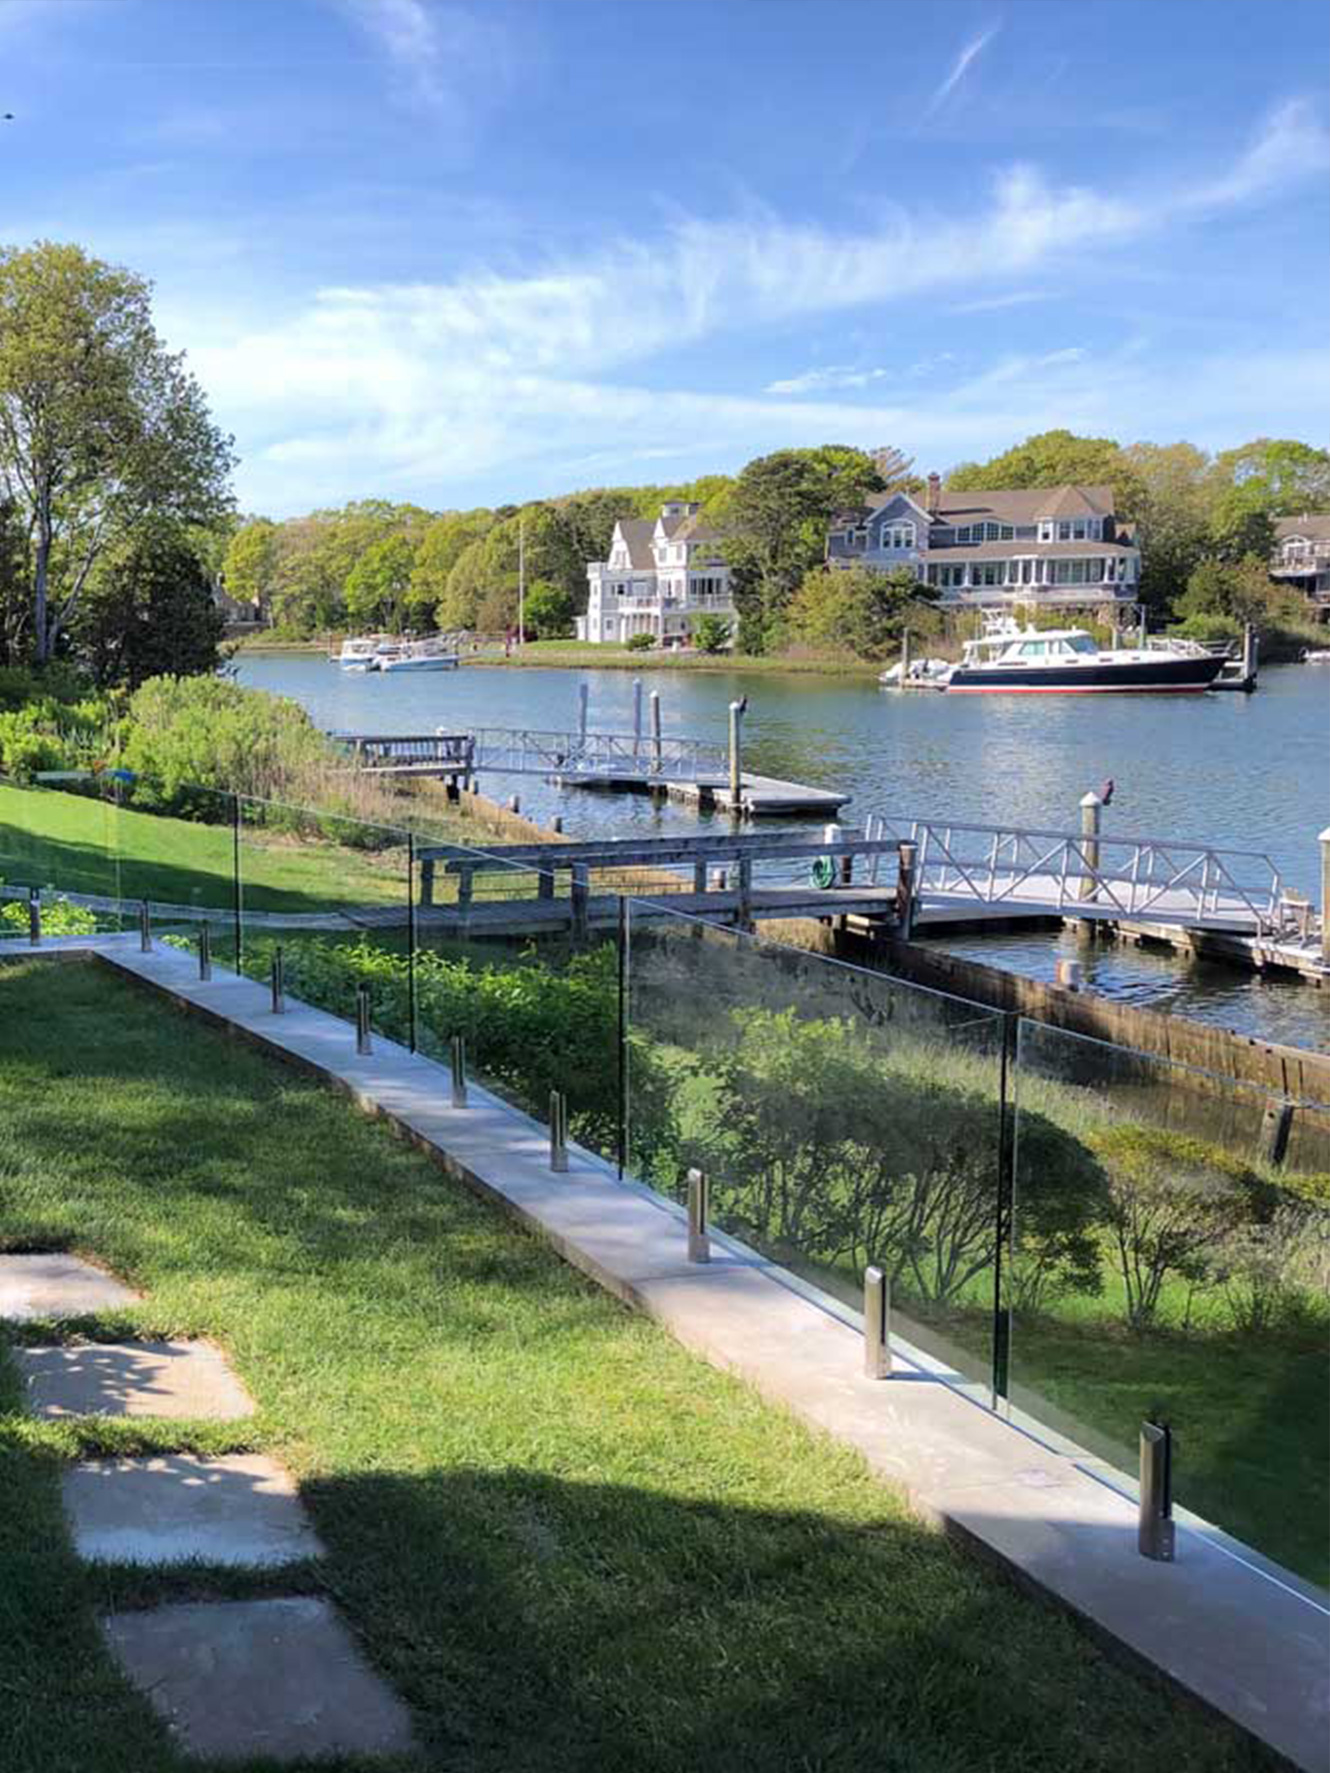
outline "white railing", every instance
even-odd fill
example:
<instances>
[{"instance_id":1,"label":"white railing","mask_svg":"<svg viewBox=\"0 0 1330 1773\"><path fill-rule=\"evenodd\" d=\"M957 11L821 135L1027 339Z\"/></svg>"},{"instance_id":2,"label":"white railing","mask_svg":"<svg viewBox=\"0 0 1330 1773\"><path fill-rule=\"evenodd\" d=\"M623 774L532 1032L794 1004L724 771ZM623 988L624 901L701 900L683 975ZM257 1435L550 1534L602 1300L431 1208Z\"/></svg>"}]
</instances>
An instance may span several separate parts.
<instances>
[{"instance_id":1,"label":"white railing","mask_svg":"<svg viewBox=\"0 0 1330 1773\"><path fill-rule=\"evenodd\" d=\"M1045 906L1052 913L1104 919L1143 920L1226 928L1260 935L1278 932L1285 918L1284 891L1278 868L1267 854L1172 839L1114 836L939 822L922 819L881 818L880 834L915 843L917 894L923 910L930 899L1028 911Z\"/></svg>"},{"instance_id":2,"label":"white railing","mask_svg":"<svg viewBox=\"0 0 1330 1773\"><path fill-rule=\"evenodd\" d=\"M565 730L480 728L475 731L474 767L477 771L548 776L604 777L658 775L671 780L695 780L727 775L729 755L722 745L686 737L653 736L646 733L583 733Z\"/></svg>"}]
</instances>

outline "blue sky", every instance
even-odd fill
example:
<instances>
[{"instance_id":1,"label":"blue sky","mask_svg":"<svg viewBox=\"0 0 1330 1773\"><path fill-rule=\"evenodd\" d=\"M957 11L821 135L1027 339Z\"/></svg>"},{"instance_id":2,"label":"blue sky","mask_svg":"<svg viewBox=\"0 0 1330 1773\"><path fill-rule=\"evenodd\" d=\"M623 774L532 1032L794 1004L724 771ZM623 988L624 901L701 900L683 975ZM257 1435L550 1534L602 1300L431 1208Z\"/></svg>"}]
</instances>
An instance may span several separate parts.
<instances>
[{"instance_id":1,"label":"blue sky","mask_svg":"<svg viewBox=\"0 0 1330 1773\"><path fill-rule=\"evenodd\" d=\"M187 355L241 452L241 504L277 515L373 494L448 507L731 468L771 447L828 441L902 446L925 469L985 455L1048 425L1219 448L1262 433L1327 441L1330 388L1325 291L1330 285L1330 10L1322 0L1008 0L1002 5L881 0L266 0L0 0L0 189L0 240L73 239L153 278L160 330Z\"/></svg>"}]
</instances>

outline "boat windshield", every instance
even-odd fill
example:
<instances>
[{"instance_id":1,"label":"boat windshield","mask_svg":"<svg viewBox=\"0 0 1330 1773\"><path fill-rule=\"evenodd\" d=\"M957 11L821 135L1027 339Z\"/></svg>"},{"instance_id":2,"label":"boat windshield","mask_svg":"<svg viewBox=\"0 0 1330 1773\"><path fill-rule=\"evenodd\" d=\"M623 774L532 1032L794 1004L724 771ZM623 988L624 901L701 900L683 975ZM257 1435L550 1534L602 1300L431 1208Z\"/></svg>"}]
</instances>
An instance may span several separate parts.
<instances>
[{"instance_id":1,"label":"boat windshield","mask_svg":"<svg viewBox=\"0 0 1330 1773\"><path fill-rule=\"evenodd\" d=\"M1066 645L1072 650L1081 654L1095 654L1098 650L1095 642L1089 635L1081 634L1073 634L1067 638Z\"/></svg>"}]
</instances>

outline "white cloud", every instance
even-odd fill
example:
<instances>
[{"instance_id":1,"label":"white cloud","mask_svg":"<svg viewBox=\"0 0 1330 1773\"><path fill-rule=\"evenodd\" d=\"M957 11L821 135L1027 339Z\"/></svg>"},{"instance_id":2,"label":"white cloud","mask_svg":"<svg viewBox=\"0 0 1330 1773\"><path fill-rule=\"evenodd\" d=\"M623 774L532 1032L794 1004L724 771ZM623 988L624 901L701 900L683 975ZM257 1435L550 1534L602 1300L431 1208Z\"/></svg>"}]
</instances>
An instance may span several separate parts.
<instances>
[{"instance_id":1,"label":"white cloud","mask_svg":"<svg viewBox=\"0 0 1330 1773\"><path fill-rule=\"evenodd\" d=\"M932 116L943 104L963 78L971 65L997 33L999 27L995 25L966 44L960 52L951 70L935 91L924 113L925 117Z\"/></svg>"},{"instance_id":2,"label":"white cloud","mask_svg":"<svg viewBox=\"0 0 1330 1773\"><path fill-rule=\"evenodd\" d=\"M841 389L863 388L885 378L890 371L880 367L865 370L839 366L828 366L820 369L811 369L791 378L777 380L767 384L764 392L770 395L787 396Z\"/></svg>"},{"instance_id":3,"label":"white cloud","mask_svg":"<svg viewBox=\"0 0 1330 1773\"><path fill-rule=\"evenodd\" d=\"M495 22L463 7L426 0L334 0L334 4L371 38L394 69L403 91L412 99L428 107L453 111L469 110L482 94L490 97L507 86L510 69L507 36Z\"/></svg>"},{"instance_id":4,"label":"white cloud","mask_svg":"<svg viewBox=\"0 0 1330 1773\"><path fill-rule=\"evenodd\" d=\"M1056 292L1049 290L1022 290L953 304L948 307L947 313L958 316L994 311L1020 306L1040 303L1055 299Z\"/></svg>"},{"instance_id":5,"label":"white cloud","mask_svg":"<svg viewBox=\"0 0 1330 1773\"><path fill-rule=\"evenodd\" d=\"M948 392L945 356L921 359L929 380L863 362L826 365L774 382L757 398L621 385L623 369L723 333L783 325L945 292L973 292L962 305L1009 304L1042 291L1001 289L1203 212L1251 200L1305 170L1305 155L1288 150L1291 136L1305 145L1308 125L1284 108L1231 171L1203 186L1152 187L1144 196L1054 185L1033 167L1007 168L969 214L891 211L874 232L838 233L756 211L719 221L684 218L655 238L611 242L593 259L539 266L520 276L474 273L445 282L325 288L273 324L173 327L246 459L240 480L246 506L300 507L377 484L440 502L450 482L505 472L516 492L555 462L587 461L589 454L695 451L700 460L820 435L877 443L895 437L946 461L950 425L959 453L975 454L991 432L1015 437L1043 422L1094 423L1120 433L1124 414L1140 410L1106 370L1078 345L1056 346L1034 357L1008 356ZM900 392L912 390L903 405L827 400L838 392ZM1136 368L1137 398L1151 399Z\"/></svg>"}]
</instances>

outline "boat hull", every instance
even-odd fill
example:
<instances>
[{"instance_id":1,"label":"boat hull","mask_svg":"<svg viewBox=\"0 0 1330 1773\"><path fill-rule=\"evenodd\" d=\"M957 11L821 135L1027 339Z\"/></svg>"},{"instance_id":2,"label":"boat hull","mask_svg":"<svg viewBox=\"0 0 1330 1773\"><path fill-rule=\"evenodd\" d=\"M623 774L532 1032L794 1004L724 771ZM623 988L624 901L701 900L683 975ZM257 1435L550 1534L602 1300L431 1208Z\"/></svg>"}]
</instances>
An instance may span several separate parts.
<instances>
[{"instance_id":1,"label":"boat hull","mask_svg":"<svg viewBox=\"0 0 1330 1773\"><path fill-rule=\"evenodd\" d=\"M956 668L946 686L948 694L990 694L1173 693L1207 691L1222 669L1223 659L1191 656L1157 660L1109 661L1039 667L986 665Z\"/></svg>"},{"instance_id":2,"label":"boat hull","mask_svg":"<svg viewBox=\"0 0 1330 1773\"><path fill-rule=\"evenodd\" d=\"M386 674L405 672L438 671L456 669L459 662L454 656L427 659L380 662L376 668Z\"/></svg>"}]
</instances>

